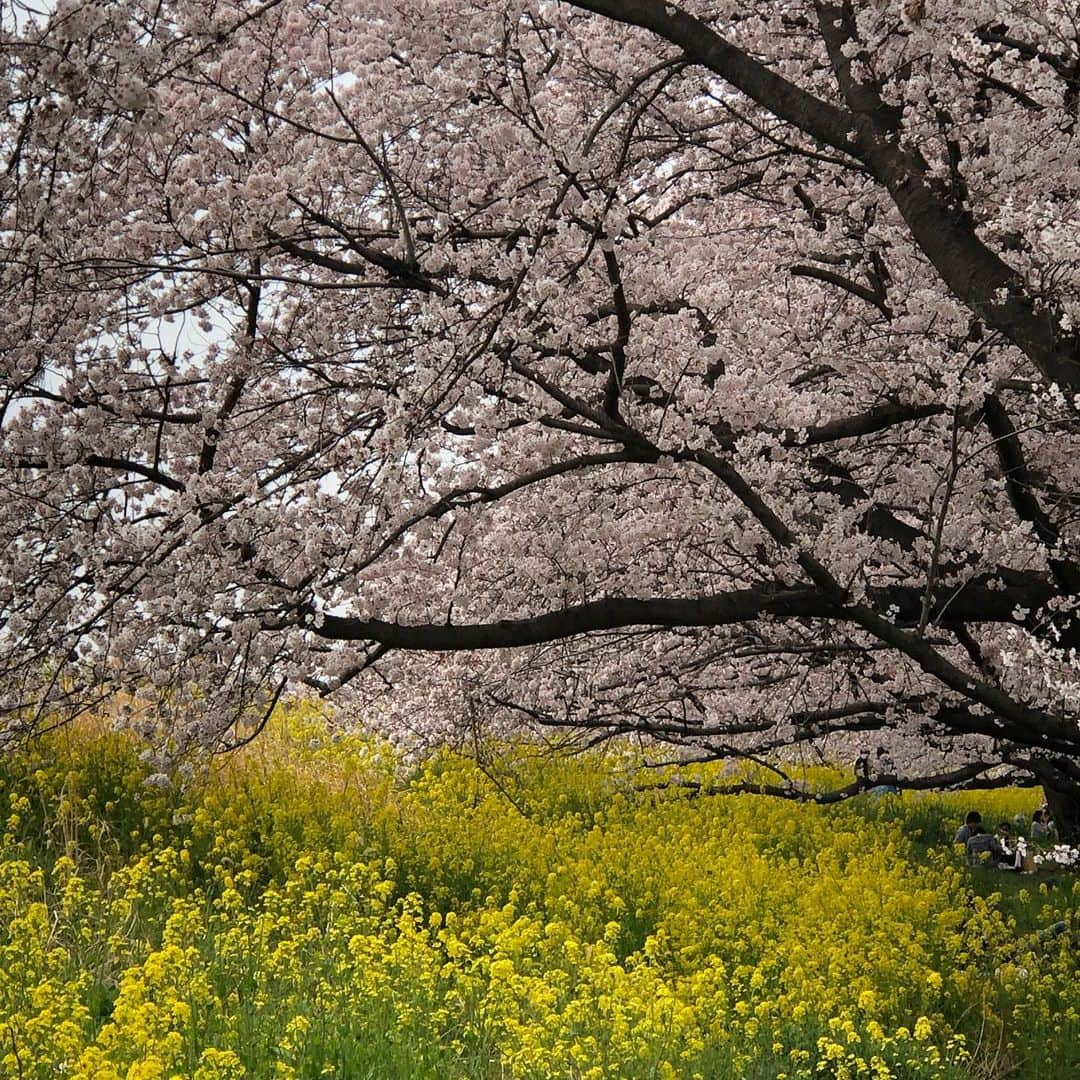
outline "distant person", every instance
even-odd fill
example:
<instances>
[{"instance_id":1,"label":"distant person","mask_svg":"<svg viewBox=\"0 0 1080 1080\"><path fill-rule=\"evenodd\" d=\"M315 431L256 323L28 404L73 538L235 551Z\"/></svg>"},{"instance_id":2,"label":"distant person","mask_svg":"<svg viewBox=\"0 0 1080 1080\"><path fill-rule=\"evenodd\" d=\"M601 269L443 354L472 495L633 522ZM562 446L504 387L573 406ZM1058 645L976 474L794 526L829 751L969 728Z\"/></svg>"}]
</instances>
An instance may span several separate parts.
<instances>
[{"instance_id":1,"label":"distant person","mask_svg":"<svg viewBox=\"0 0 1080 1080\"><path fill-rule=\"evenodd\" d=\"M869 785L870 779L870 758L866 748L859 748L853 765L856 782L860 785Z\"/></svg>"},{"instance_id":2,"label":"distant person","mask_svg":"<svg viewBox=\"0 0 1080 1080\"><path fill-rule=\"evenodd\" d=\"M1034 812L1031 827L1031 836L1033 840L1045 841L1053 838L1054 830L1053 822L1049 817L1049 811L1039 809Z\"/></svg>"},{"instance_id":3,"label":"distant person","mask_svg":"<svg viewBox=\"0 0 1080 1080\"><path fill-rule=\"evenodd\" d=\"M954 844L965 844L977 831L982 832L982 821L981 814L977 811L970 811L966 816L964 825L959 828L954 837Z\"/></svg>"},{"instance_id":4,"label":"distant person","mask_svg":"<svg viewBox=\"0 0 1080 1080\"><path fill-rule=\"evenodd\" d=\"M973 826L976 830L967 841L965 846L968 864L973 866L978 864L984 853L989 853L991 865L999 869L1014 871L1020 869L1021 859L1019 851L1013 853L1007 849L1001 837L1011 835L1011 827L1005 822L1003 835L1002 826L998 826L998 835L987 833L981 825Z\"/></svg>"},{"instance_id":5,"label":"distant person","mask_svg":"<svg viewBox=\"0 0 1080 1080\"><path fill-rule=\"evenodd\" d=\"M997 828L996 833L1005 851L1012 858L1012 865L1002 868L1009 869L1022 869L1023 859L1025 852L1025 842L1022 836L1019 836L1010 824L1006 822L1000 822Z\"/></svg>"},{"instance_id":6,"label":"distant person","mask_svg":"<svg viewBox=\"0 0 1080 1080\"><path fill-rule=\"evenodd\" d=\"M873 791L878 794L894 794L899 793L899 788L896 783L897 771L894 761L883 746L879 746L876 751L876 755L873 767L874 779L876 786Z\"/></svg>"}]
</instances>

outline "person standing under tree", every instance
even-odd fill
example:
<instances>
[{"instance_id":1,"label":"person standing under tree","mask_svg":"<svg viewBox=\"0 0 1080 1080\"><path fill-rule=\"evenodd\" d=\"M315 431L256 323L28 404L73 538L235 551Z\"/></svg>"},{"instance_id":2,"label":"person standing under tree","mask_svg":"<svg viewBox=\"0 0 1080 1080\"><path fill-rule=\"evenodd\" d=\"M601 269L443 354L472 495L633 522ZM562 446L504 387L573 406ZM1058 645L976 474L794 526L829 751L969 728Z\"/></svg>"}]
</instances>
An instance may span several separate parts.
<instances>
[{"instance_id":1,"label":"person standing under tree","mask_svg":"<svg viewBox=\"0 0 1080 1080\"><path fill-rule=\"evenodd\" d=\"M860 747L854 762L854 771L856 782L861 786L869 786L870 782L870 762L869 755L865 748Z\"/></svg>"},{"instance_id":2,"label":"person standing under tree","mask_svg":"<svg viewBox=\"0 0 1080 1080\"><path fill-rule=\"evenodd\" d=\"M896 782L897 771L894 761L883 746L878 746L876 752L876 760L874 764L874 778L877 786L874 790L882 794L895 794L900 792Z\"/></svg>"}]
</instances>

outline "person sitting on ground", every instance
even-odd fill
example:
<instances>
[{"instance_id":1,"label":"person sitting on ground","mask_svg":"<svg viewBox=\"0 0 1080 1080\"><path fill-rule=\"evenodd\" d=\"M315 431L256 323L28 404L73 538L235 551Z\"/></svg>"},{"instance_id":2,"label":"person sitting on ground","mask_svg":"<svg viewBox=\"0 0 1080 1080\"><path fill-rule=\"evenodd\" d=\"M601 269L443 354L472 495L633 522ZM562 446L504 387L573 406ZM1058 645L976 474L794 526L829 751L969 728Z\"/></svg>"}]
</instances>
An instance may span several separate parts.
<instances>
[{"instance_id":1,"label":"person sitting on ground","mask_svg":"<svg viewBox=\"0 0 1080 1080\"><path fill-rule=\"evenodd\" d=\"M1009 851L1003 843L1001 838L1011 836L1011 829L1006 822L998 826L998 835L989 834L979 825L972 826L975 830L965 844L967 858L969 865L977 865L985 851L989 853L991 865L1004 870L1019 870L1021 863L1019 849L1015 854Z\"/></svg>"},{"instance_id":2,"label":"person sitting on ground","mask_svg":"<svg viewBox=\"0 0 1080 1080\"><path fill-rule=\"evenodd\" d=\"M1051 839L1054 831L1053 823L1049 816L1049 812L1039 809L1034 812L1031 829L1031 836L1033 840L1044 841Z\"/></svg>"},{"instance_id":3,"label":"person sitting on ground","mask_svg":"<svg viewBox=\"0 0 1080 1080\"><path fill-rule=\"evenodd\" d=\"M978 831L982 831L982 821L981 814L977 811L970 811L966 816L964 825L959 828L954 837L954 843L959 844L966 844L969 839Z\"/></svg>"}]
</instances>

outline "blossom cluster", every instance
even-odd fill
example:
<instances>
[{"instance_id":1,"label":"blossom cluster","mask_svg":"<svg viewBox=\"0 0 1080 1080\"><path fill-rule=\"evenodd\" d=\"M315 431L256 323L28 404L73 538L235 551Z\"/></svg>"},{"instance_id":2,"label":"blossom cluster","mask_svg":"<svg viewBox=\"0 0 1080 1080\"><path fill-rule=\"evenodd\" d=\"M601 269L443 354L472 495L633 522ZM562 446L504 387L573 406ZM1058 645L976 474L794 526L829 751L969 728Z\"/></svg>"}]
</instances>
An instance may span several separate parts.
<instances>
[{"instance_id":1,"label":"blossom cluster","mask_svg":"<svg viewBox=\"0 0 1080 1080\"><path fill-rule=\"evenodd\" d=\"M243 740L288 689L347 693L394 738L440 743L534 724L665 736L679 752L752 751L878 734L906 775L998 762L1003 739L1031 778L1080 752L1078 462L1080 260L1076 4L1060 0L824 4L799 1L426 0L310 0L60 0L0 6L0 396L0 625L0 745L117 693L141 703L132 720L176 752Z\"/></svg>"},{"instance_id":2,"label":"blossom cluster","mask_svg":"<svg viewBox=\"0 0 1080 1080\"><path fill-rule=\"evenodd\" d=\"M1080 849L1066 844L1056 844L1047 850L1033 855L1036 865L1053 865L1063 867L1076 867L1080 862Z\"/></svg>"}]
</instances>

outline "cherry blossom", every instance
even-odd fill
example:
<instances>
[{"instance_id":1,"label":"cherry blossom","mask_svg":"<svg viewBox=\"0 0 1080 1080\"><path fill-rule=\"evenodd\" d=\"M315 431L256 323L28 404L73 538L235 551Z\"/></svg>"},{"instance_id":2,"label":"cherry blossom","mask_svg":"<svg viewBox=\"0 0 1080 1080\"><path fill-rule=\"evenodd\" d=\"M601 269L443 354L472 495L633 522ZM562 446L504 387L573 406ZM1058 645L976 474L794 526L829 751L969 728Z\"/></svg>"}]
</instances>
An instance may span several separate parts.
<instances>
[{"instance_id":1,"label":"cherry blossom","mask_svg":"<svg viewBox=\"0 0 1080 1080\"><path fill-rule=\"evenodd\" d=\"M785 764L879 740L898 762L900 787L1028 779L1044 784L1066 840L1080 831L1077 520L1080 270L1080 54L1072 6L1059 0L991 2L536 2L360 0L65 0L47 14L3 5L0 237L3 516L0 520L0 712L10 740L118 700L170 756L193 746L221 749L254 735L282 693L321 693L341 703L340 716L420 745L526 732L569 743L638 735L651 759L749 758L775 769L778 790L798 795Z\"/></svg>"}]
</instances>

